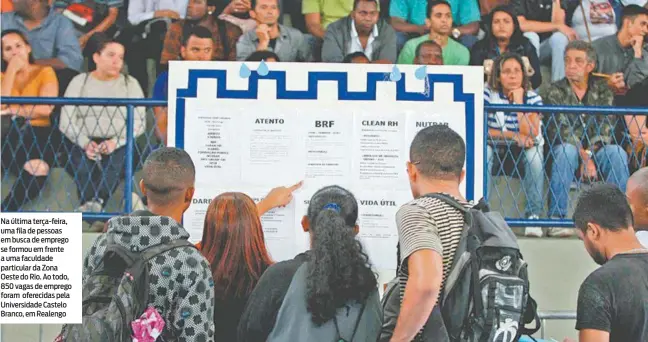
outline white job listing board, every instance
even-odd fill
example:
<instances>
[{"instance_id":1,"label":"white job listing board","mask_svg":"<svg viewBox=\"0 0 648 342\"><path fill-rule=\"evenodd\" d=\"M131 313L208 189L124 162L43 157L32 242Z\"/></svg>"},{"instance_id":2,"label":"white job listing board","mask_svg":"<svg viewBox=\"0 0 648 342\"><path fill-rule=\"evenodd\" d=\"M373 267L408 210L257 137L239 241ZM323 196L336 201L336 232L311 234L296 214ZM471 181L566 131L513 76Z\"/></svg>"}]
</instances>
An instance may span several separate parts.
<instances>
[{"instance_id":1,"label":"white job listing board","mask_svg":"<svg viewBox=\"0 0 648 342\"><path fill-rule=\"evenodd\" d=\"M466 176L461 189L468 199L479 199L483 192L484 115L483 110L483 70L478 67L453 67L283 63L199 62L170 62L168 145L184 148L192 157L197 169L195 198L183 219L193 241L201 240L205 214L211 200L224 191L245 192L258 202L273 187L305 181L303 187L295 193L293 202L285 208L274 209L262 217L265 239L273 259L277 261L289 259L308 248L308 237L300 223L313 192L327 185L340 185L352 191L359 202L359 237L375 266L380 269L394 269L396 265L397 230L395 224L395 214L400 206L412 199L406 172L410 143L418 131L432 125L447 125L461 135L467 143Z\"/></svg>"}]
</instances>

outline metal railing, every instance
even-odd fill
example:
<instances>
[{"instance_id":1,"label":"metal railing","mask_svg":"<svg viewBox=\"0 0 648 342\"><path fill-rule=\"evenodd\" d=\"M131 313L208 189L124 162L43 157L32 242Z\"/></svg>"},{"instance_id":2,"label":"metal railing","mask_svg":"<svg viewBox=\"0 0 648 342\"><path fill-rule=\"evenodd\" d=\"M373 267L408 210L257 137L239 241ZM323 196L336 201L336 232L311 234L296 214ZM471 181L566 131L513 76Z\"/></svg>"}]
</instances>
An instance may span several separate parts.
<instances>
[{"instance_id":1,"label":"metal railing","mask_svg":"<svg viewBox=\"0 0 648 342\"><path fill-rule=\"evenodd\" d=\"M538 312L538 316L541 322L540 338L545 339L545 320L575 320L577 316L576 312L572 311L541 311L543 312Z\"/></svg>"},{"instance_id":2,"label":"metal railing","mask_svg":"<svg viewBox=\"0 0 648 342\"><path fill-rule=\"evenodd\" d=\"M126 107L126 134L127 136L125 148L126 149L124 194L131 194L133 191L133 179L134 169L133 165L134 149L134 122L135 118L134 111L134 107L144 107L167 106L167 101L148 99L116 98L71 98L37 97L0 97L0 103L10 105L14 104L17 105L36 104L62 106L64 105L85 106L103 106ZM90 221L107 220L115 216L132 211L132 197L124 195L124 212L108 213L104 212L98 213L83 213L83 220Z\"/></svg>"},{"instance_id":3,"label":"metal railing","mask_svg":"<svg viewBox=\"0 0 648 342\"><path fill-rule=\"evenodd\" d=\"M127 134L126 149L125 194L131 194L133 189L134 121L134 107L145 107L166 106L168 102L159 100L145 99L119 98L59 98L37 97L0 97L0 103L20 105L29 104L62 105L91 106L103 106L126 107L126 126ZM561 113L579 115L584 113L589 114L607 114L620 116L629 114L648 115L648 108L622 107L549 106L509 105L488 105L484 107L485 112L501 111L506 112L520 112ZM534 220L507 218L507 223L513 227L523 227L531 225L545 227L573 227L573 222L567 219L557 220L546 219ZM118 212L112 213L83 213L84 219L89 221L104 220L116 215L123 214ZM132 196L124 196L124 213L130 212L132 208ZM487 115L485 115L484 130L484 139L488 139ZM488 167L484 167L484 180L488 179ZM484 156L486 156L487 141L484 145ZM485 193L488 187L485 181Z\"/></svg>"}]
</instances>

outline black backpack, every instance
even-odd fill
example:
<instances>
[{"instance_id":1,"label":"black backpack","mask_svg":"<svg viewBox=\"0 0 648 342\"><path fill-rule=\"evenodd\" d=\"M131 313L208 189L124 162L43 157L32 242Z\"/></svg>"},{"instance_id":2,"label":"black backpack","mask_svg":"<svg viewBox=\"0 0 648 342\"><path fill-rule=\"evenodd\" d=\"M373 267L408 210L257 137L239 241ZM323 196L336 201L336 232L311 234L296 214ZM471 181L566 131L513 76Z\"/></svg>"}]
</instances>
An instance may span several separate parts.
<instances>
[{"instance_id":1,"label":"black backpack","mask_svg":"<svg viewBox=\"0 0 648 342\"><path fill-rule=\"evenodd\" d=\"M464 213L465 227L459 244L439 302L444 327L450 342L509 342L516 341L523 335L532 335L540 329L540 321L538 317L536 304L529 294L529 283L526 263L523 259L515 235L498 212L490 212L483 198L475 207L468 209L449 196L435 193L424 196L441 200ZM385 314L381 340L387 340L393 331L399 311L391 307ZM394 290L388 291L382 300L384 309L394 302L394 296L399 297L398 282ZM426 337L428 331L439 334L439 322L431 324L434 320L429 318L422 335L424 341L431 340ZM536 325L531 330L525 326L535 321ZM395 311L396 318L391 317Z\"/></svg>"},{"instance_id":2,"label":"black backpack","mask_svg":"<svg viewBox=\"0 0 648 342\"><path fill-rule=\"evenodd\" d=\"M64 326L56 341L88 341L97 342L130 341L132 335L131 322L139 318L147 308L150 287L149 280L150 275L148 261L155 257L172 249L182 247L195 247L186 240L175 240L165 244L157 245L146 249L140 252L134 252L110 240L100 263L88 277L83 286L83 300L82 304L83 316L82 324Z\"/></svg>"}]
</instances>

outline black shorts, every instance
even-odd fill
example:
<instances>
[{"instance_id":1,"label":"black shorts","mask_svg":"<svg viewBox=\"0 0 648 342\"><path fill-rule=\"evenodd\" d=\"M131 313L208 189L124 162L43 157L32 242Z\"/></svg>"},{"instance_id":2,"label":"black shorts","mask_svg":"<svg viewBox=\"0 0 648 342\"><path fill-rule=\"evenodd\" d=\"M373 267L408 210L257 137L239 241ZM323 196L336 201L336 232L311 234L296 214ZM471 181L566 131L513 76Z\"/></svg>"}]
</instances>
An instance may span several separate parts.
<instances>
[{"instance_id":1,"label":"black shorts","mask_svg":"<svg viewBox=\"0 0 648 342\"><path fill-rule=\"evenodd\" d=\"M14 124L10 127L9 132L3 135L1 155L2 153L2 166L4 170L8 170L15 173L19 172L27 161L37 159L44 160L50 167L54 164L56 153L59 148L61 143L54 131L57 128L47 127L38 127L27 124L20 126Z\"/></svg>"}]
</instances>

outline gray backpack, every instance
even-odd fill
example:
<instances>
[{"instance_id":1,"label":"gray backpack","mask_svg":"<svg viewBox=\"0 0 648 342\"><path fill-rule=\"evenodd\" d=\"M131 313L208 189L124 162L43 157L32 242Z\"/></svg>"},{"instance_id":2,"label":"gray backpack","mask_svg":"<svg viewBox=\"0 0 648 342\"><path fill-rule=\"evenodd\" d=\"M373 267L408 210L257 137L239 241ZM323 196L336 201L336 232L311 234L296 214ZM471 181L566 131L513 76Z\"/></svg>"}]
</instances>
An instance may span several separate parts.
<instances>
[{"instance_id":1,"label":"gray backpack","mask_svg":"<svg viewBox=\"0 0 648 342\"><path fill-rule=\"evenodd\" d=\"M157 245L138 252L131 251L122 246L109 241L101 261L84 283L82 308L83 312L83 319L82 324L74 325L65 325L55 342L78 342L82 341L97 342L130 341L132 336L131 322L139 318L147 308L149 293L149 268L148 261L155 257L172 249L182 247L195 247L186 240L175 240L165 244Z\"/></svg>"},{"instance_id":2,"label":"gray backpack","mask_svg":"<svg viewBox=\"0 0 648 342\"><path fill-rule=\"evenodd\" d=\"M451 341L492 342L510 342L517 341L521 335L530 335L540 330L540 321L537 315L536 303L529 294L529 282L526 263L523 259L515 235L502 217L498 212L490 212L483 200L474 208L467 209L451 197L441 194L431 194L426 196L439 199L464 213L465 228L455 255L451 271L447 278L441 301L441 311L448 335ZM533 321L537 322L535 328L529 329L524 326Z\"/></svg>"}]
</instances>

